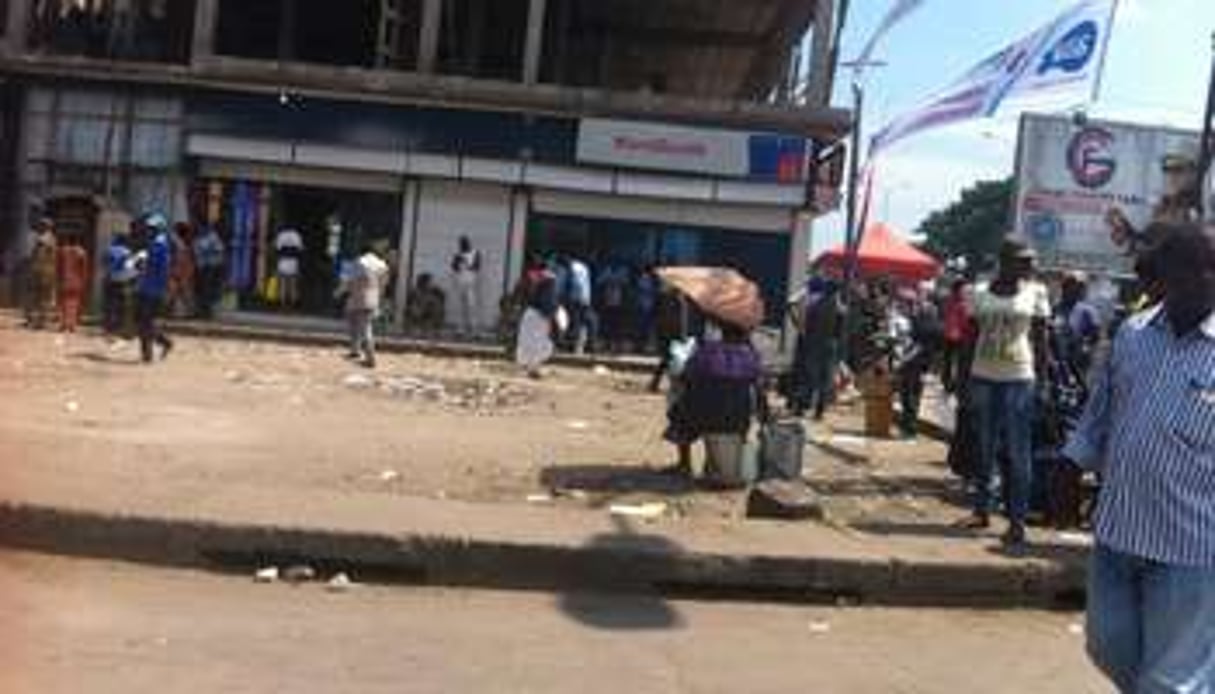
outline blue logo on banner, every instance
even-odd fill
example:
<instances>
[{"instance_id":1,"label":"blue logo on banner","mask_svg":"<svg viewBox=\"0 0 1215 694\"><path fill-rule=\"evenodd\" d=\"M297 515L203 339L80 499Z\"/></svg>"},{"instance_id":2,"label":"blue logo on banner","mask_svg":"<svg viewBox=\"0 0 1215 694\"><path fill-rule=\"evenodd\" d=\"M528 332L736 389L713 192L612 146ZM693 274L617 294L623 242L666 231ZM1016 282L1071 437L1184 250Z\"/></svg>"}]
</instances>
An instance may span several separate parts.
<instances>
[{"instance_id":1,"label":"blue logo on banner","mask_svg":"<svg viewBox=\"0 0 1215 694\"><path fill-rule=\"evenodd\" d=\"M1064 229L1062 220L1056 215L1050 212L1042 212L1029 216L1026 220L1026 233L1034 245L1040 247L1054 247L1063 235Z\"/></svg>"},{"instance_id":2,"label":"blue logo on banner","mask_svg":"<svg viewBox=\"0 0 1215 694\"><path fill-rule=\"evenodd\" d=\"M1084 69L1093 57L1097 49L1099 36L1099 26L1094 20L1086 20L1068 31L1046 54L1037 70L1037 75L1044 75L1055 69L1068 73L1075 73Z\"/></svg>"}]
</instances>

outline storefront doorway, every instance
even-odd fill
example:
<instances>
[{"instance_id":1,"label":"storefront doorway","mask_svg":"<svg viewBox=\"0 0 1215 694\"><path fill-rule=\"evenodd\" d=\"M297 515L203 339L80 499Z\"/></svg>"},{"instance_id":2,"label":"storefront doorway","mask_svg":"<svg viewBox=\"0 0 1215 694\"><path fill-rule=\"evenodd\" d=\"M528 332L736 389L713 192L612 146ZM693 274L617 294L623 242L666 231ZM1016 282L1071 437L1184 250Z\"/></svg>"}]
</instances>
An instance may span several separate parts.
<instances>
[{"instance_id":1,"label":"storefront doorway","mask_svg":"<svg viewBox=\"0 0 1215 694\"><path fill-rule=\"evenodd\" d=\"M290 228L299 232L304 246L300 259L300 302L298 310L311 314L340 313L340 306L333 296L339 279L342 262L356 257L365 244L371 244L396 269L397 247L400 231L400 197L392 194L297 186L278 186L274 192L268 238L272 250L277 232Z\"/></svg>"},{"instance_id":2,"label":"storefront doorway","mask_svg":"<svg viewBox=\"0 0 1215 694\"><path fill-rule=\"evenodd\" d=\"M761 286L768 309L768 321L780 322L787 289L789 238L783 234L644 222L537 214L530 218L526 251L548 257L563 254L581 259L590 265L593 273L608 265L626 267L635 278L648 267L666 265L701 265L734 267Z\"/></svg>"},{"instance_id":3,"label":"storefront doorway","mask_svg":"<svg viewBox=\"0 0 1215 694\"><path fill-rule=\"evenodd\" d=\"M317 316L337 316L342 312L339 300L334 297L342 262L354 258L366 242L373 245L389 263L395 280L401 220L400 194L307 186L277 185L243 181L202 181L198 187L203 198L218 203L205 205L208 222L215 223L229 250L228 286L235 290L241 311L281 311ZM278 232L292 228L299 234L303 247L298 257L299 275L299 302L291 307L282 306L271 289L278 259L275 242ZM393 296L391 285L386 296Z\"/></svg>"}]
</instances>

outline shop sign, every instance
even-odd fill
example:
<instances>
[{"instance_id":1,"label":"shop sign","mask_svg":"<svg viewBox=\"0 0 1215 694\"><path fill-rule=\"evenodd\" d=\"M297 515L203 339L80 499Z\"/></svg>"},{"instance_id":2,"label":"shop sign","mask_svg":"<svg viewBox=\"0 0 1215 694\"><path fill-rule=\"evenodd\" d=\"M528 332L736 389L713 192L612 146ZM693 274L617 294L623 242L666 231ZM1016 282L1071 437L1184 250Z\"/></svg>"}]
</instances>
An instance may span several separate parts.
<instances>
[{"instance_id":1,"label":"shop sign","mask_svg":"<svg viewBox=\"0 0 1215 694\"><path fill-rule=\"evenodd\" d=\"M1198 133L1151 126L1093 121L1077 122L1072 117L1026 114L1020 125L1014 234L1034 246L1044 266L1083 270L1126 272L1132 267L1129 240L1106 221L1114 211L1141 230L1149 223L1162 197L1170 192L1170 182L1162 166L1167 157L1195 157L1198 149Z\"/></svg>"},{"instance_id":2,"label":"shop sign","mask_svg":"<svg viewBox=\"0 0 1215 694\"><path fill-rule=\"evenodd\" d=\"M654 123L591 118L580 120L576 154L578 162L662 171L769 180L779 182L800 182L805 180L807 141L803 138L773 134L690 127Z\"/></svg>"}]
</instances>

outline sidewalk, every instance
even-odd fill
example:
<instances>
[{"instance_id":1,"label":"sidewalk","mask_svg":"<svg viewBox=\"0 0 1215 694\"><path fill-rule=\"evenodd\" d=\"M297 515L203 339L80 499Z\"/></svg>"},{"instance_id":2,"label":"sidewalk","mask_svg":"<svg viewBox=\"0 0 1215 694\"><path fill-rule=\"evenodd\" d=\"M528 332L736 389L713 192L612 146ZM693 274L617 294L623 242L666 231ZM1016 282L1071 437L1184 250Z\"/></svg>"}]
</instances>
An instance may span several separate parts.
<instances>
[{"instance_id":1,"label":"sidewalk","mask_svg":"<svg viewBox=\"0 0 1215 694\"><path fill-rule=\"evenodd\" d=\"M177 320L169 322L170 333L175 334L213 338L272 342L287 344L315 346L344 346L348 342L345 325L341 320L314 317L240 312L233 313L213 321ZM377 337L377 349L385 353L409 353L442 357L463 357L490 360L507 360L508 356L503 346L492 342L456 339L450 336L420 337L391 333ZM636 355L580 355L558 352L550 362L557 365L589 368L600 364L625 372L643 372L653 368L656 358Z\"/></svg>"},{"instance_id":2,"label":"sidewalk","mask_svg":"<svg viewBox=\"0 0 1215 694\"><path fill-rule=\"evenodd\" d=\"M407 580L446 584L531 587L600 585L702 595L856 600L903 603L1047 603L1082 592L1085 549L1048 533L1034 533L1032 556L1013 560L999 554L995 532L977 536L949 526L964 511L964 490L944 471L939 443L868 440L860 434L859 407L833 410L831 421L813 427L804 478L820 497L829 523L746 521L743 493L713 493L678 484L659 471L672 453L661 437L665 399L645 393L645 377L619 370L553 369L552 377L534 382L489 359L442 359L389 353L373 375L341 359L340 350L183 337L170 360L144 367L133 344L109 345L94 334L65 336L0 327L0 544L46 551L251 571L261 565L300 559L344 567L363 580ZM661 505L665 512L653 521L611 515L612 505Z\"/></svg>"}]
</instances>

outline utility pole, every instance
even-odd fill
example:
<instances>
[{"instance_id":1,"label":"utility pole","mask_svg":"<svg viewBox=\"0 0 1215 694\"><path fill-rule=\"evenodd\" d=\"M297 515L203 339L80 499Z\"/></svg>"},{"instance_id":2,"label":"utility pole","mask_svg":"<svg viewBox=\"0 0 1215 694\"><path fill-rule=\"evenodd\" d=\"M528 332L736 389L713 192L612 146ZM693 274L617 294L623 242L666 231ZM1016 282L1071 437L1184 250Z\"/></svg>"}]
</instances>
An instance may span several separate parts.
<instances>
[{"instance_id":1,"label":"utility pole","mask_svg":"<svg viewBox=\"0 0 1215 694\"><path fill-rule=\"evenodd\" d=\"M841 67L852 67L853 79L851 87L853 115L846 206L845 257L842 296L844 311L844 338L841 343L840 360L846 364L849 358L849 337L854 320L854 313L852 303L852 288L857 272L859 246L864 232L859 227L857 203L863 125L864 89L861 81L864 68L886 66L884 61L853 61L840 63Z\"/></svg>"},{"instance_id":2,"label":"utility pole","mask_svg":"<svg viewBox=\"0 0 1215 694\"><path fill-rule=\"evenodd\" d=\"M1194 198L1197 211L1200 218L1205 215L1206 196L1209 192L1206 187L1207 176L1210 170L1213 152L1215 132L1212 121L1215 116L1215 34L1212 34L1212 61L1207 100L1200 143L1200 153L1194 185L1198 188Z\"/></svg>"}]
</instances>

